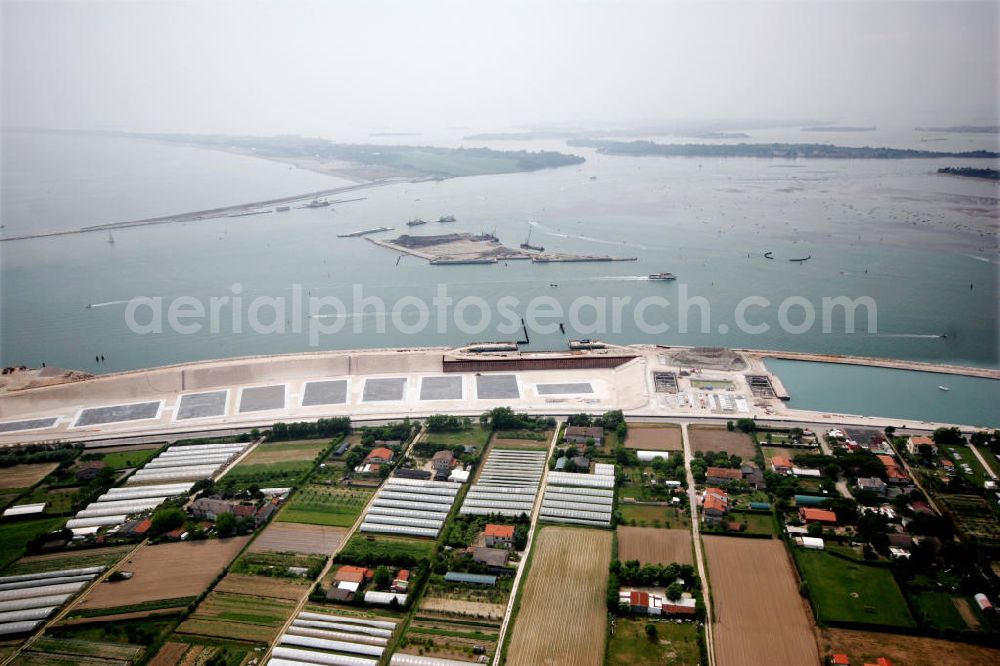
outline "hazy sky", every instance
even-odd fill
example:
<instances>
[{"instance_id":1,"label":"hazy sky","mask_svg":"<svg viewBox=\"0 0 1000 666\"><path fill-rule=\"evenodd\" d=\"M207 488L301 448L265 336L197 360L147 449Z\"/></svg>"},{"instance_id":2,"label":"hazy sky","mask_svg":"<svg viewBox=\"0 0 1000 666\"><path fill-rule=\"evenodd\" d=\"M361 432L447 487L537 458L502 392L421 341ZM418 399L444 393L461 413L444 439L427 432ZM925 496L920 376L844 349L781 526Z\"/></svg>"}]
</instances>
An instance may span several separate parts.
<instances>
[{"instance_id":1,"label":"hazy sky","mask_svg":"<svg viewBox=\"0 0 1000 666\"><path fill-rule=\"evenodd\" d=\"M678 119L811 118L858 124L996 123L998 88L998 2L736 2L405 2L265 2L59 2L2 0L2 122L6 126L273 134L298 133L335 137L348 129L416 131L459 125L485 130L530 123L619 123Z\"/></svg>"}]
</instances>

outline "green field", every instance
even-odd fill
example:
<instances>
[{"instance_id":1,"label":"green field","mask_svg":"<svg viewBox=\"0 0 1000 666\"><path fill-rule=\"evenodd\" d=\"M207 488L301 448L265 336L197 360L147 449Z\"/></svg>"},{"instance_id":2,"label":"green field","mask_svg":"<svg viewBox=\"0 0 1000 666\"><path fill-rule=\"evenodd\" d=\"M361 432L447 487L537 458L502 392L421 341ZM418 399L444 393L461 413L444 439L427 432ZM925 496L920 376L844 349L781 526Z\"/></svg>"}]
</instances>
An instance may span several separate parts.
<instances>
[{"instance_id":1,"label":"green field","mask_svg":"<svg viewBox=\"0 0 1000 666\"><path fill-rule=\"evenodd\" d=\"M822 551L796 549L792 552L803 579L807 581L809 592L819 621L835 620L903 627L915 626L902 594L889 568L849 562Z\"/></svg>"},{"instance_id":2,"label":"green field","mask_svg":"<svg viewBox=\"0 0 1000 666\"><path fill-rule=\"evenodd\" d=\"M444 448L450 448L457 445L472 445L480 447L480 452L488 440L489 432L485 431L478 425L474 425L471 429L454 432L429 432L425 435L424 442L431 444L438 445Z\"/></svg>"},{"instance_id":3,"label":"green field","mask_svg":"<svg viewBox=\"0 0 1000 666\"><path fill-rule=\"evenodd\" d=\"M982 465L968 446L962 445L951 445L940 448L940 453L954 461L956 466L956 472L969 478L976 486L982 486L983 482L989 478ZM963 472L960 465L966 462L972 470L972 474L970 475ZM992 455L987 449L980 449L980 453L985 458ZM959 459L950 451L954 449L957 455L962 457Z\"/></svg>"},{"instance_id":4,"label":"green field","mask_svg":"<svg viewBox=\"0 0 1000 666\"><path fill-rule=\"evenodd\" d=\"M360 534L352 537L338 556L338 560L349 562L371 558L410 557L414 560L429 559L433 557L436 545L434 541L414 538Z\"/></svg>"},{"instance_id":5,"label":"green field","mask_svg":"<svg viewBox=\"0 0 1000 666\"><path fill-rule=\"evenodd\" d=\"M86 549L66 553L64 557L42 559L28 558L19 560L13 564L5 571L5 575L19 575L61 570L65 569L98 566L109 566L119 561L125 554L131 550L133 546L120 546L104 548Z\"/></svg>"},{"instance_id":6,"label":"green field","mask_svg":"<svg viewBox=\"0 0 1000 666\"><path fill-rule=\"evenodd\" d=\"M109 467L115 470L140 467L157 454L159 447L153 447L148 449L116 452L107 454L102 457L102 461Z\"/></svg>"},{"instance_id":7,"label":"green field","mask_svg":"<svg viewBox=\"0 0 1000 666\"><path fill-rule=\"evenodd\" d=\"M635 666L639 664L651 664L677 666L697 666L701 660L698 642L699 629L697 623L652 622L657 631L657 643L650 641L645 632L646 620L627 618L618 618L615 622L615 632L608 640L605 664L609 666Z\"/></svg>"},{"instance_id":8,"label":"green field","mask_svg":"<svg viewBox=\"0 0 1000 666\"><path fill-rule=\"evenodd\" d=\"M746 523L747 527L744 533L757 534L766 534L773 535L774 531L774 522L770 514L763 514L744 512L732 512L729 517L730 522Z\"/></svg>"},{"instance_id":9,"label":"green field","mask_svg":"<svg viewBox=\"0 0 1000 666\"><path fill-rule=\"evenodd\" d=\"M0 570L4 569L24 554L26 545L34 537L57 529L65 520L61 518L47 518L43 519L27 520L0 525Z\"/></svg>"},{"instance_id":10,"label":"green field","mask_svg":"<svg viewBox=\"0 0 1000 666\"><path fill-rule=\"evenodd\" d=\"M690 527L690 520L686 513L672 507L641 505L623 503L618 506L622 517L623 524L632 526L682 529Z\"/></svg>"},{"instance_id":11,"label":"green field","mask_svg":"<svg viewBox=\"0 0 1000 666\"><path fill-rule=\"evenodd\" d=\"M18 504L46 503L45 513L51 515L63 515L71 513L76 500L80 498L79 488L73 487L54 488L36 487L33 491L19 500Z\"/></svg>"},{"instance_id":12,"label":"green field","mask_svg":"<svg viewBox=\"0 0 1000 666\"><path fill-rule=\"evenodd\" d=\"M308 485L297 492L278 516L279 521L343 527L352 527L373 493L373 489L361 488L331 487L319 485Z\"/></svg>"},{"instance_id":13,"label":"green field","mask_svg":"<svg viewBox=\"0 0 1000 666\"><path fill-rule=\"evenodd\" d=\"M929 624L941 630L968 631L969 628L952 601L953 595L944 592L927 591L914 595L917 608L921 611ZM975 613L975 604L969 600L969 608Z\"/></svg>"},{"instance_id":14,"label":"green field","mask_svg":"<svg viewBox=\"0 0 1000 666\"><path fill-rule=\"evenodd\" d=\"M103 632L83 632L79 631L65 632L60 631L60 634L67 633L67 638L45 636L41 637L32 645L30 650L18 657L18 664L68 664L81 663L72 657L112 660L135 660L139 658L143 650L142 646L115 641L92 640L86 635Z\"/></svg>"},{"instance_id":15,"label":"green field","mask_svg":"<svg viewBox=\"0 0 1000 666\"><path fill-rule=\"evenodd\" d=\"M177 628L177 634L204 637L266 643L273 640L281 627L294 610L296 603L290 600L220 592L216 591L210 594L199 604L194 613Z\"/></svg>"}]
</instances>

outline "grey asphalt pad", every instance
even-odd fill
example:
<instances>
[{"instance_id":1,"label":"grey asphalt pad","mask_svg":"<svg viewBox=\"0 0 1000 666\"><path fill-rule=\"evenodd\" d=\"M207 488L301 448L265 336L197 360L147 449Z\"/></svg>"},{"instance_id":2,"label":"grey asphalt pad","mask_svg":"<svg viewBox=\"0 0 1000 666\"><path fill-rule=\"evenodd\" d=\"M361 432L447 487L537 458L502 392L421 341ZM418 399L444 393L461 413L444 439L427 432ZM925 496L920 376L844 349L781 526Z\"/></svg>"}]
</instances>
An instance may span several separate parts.
<instances>
[{"instance_id":1,"label":"grey asphalt pad","mask_svg":"<svg viewBox=\"0 0 1000 666\"><path fill-rule=\"evenodd\" d=\"M347 380L332 380L330 381L319 381L309 382L306 384L301 406L309 406L335 404L341 404L346 403L347 397Z\"/></svg>"},{"instance_id":2,"label":"grey asphalt pad","mask_svg":"<svg viewBox=\"0 0 1000 666\"><path fill-rule=\"evenodd\" d=\"M247 388L243 390L240 402L239 412L249 412L279 409L285 408L285 389L284 385L273 385L270 386Z\"/></svg>"},{"instance_id":3,"label":"grey asphalt pad","mask_svg":"<svg viewBox=\"0 0 1000 666\"><path fill-rule=\"evenodd\" d=\"M178 420L212 417L225 415L227 390L182 395L175 418Z\"/></svg>"},{"instance_id":4,"label":"grey asphalt pad","mask_svg":"<svg viewBox=\"0 0 1000 666\"><path fill-rule=\"evenodd\" d=\"M365 384L362 399L367 402L378 401L398 401L403 399L406 380L405 378L382 378L378 379L368 379Z\"/></svg>"},{"instance_id":5,"label":"grey asphalt pad","mask_svg":"<svg viewBox=\"0 0 1000 666\"><path fill-rule=\"evenodd\" d=\"M479 375L477 378L477 394L479 399L516 399L520 397L515 375Z\"/></svg>"},{"instance_id":6,"label":"grey asphalt pad","mask_svg":"<svg viewBox=\"0 0 1000 666\"><path fill-rule=\"evenodd\" d=\"M156 418L161 401L148 402L124 405L117 405L84 409L75 423L76 426L84 426Z\"/></svg>"},{"instance_id":7,"label":"grey asphalt pad","mask_svg":"<svg viewBox=\"0 0 1000 666\"><path fill-rule=\"evenodd\" d=\"M13 421L4 423L0 423L0 433L9 432L13 432L23 430L29 430L46 428L54 426L59 417L51 417L49 418L33 419L27 420Z\"/></svg>"},{"instance_id":8,"label":"grey asphalt pad","mask_svg":"<svg viewBox=\"0 0 1000 666\"><path fill-rule=\"evenodd\" d=\"M420 400L460 400L462 397L462 379L459 375L450 377L426 377L421 381Z\"/></svg>"},{"instance_id":9,"label":"grey asphalt pad","mask_svg":"<svg viewBox=\"0 0 1000 666\"><path fill-rule=\"evenodd\" d=\"M539 395L575 394L590 393L594 392L590 383L557 383L555 384L538 384L537 388Z\"/></svg>"}]
</instances>

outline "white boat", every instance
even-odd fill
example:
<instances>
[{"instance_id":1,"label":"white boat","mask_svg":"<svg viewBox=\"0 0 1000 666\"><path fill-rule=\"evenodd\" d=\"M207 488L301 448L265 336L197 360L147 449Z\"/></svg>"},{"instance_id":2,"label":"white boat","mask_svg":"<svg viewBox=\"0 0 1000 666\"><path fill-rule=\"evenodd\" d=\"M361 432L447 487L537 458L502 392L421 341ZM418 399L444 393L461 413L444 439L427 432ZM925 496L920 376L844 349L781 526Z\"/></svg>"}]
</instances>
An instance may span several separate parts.
<instances>
[{"instance_id":1,"label":"white boat","mask_svg":"<svg viewBox=\"0 0 1000 666\"><path fill-rule=\"evenodd\" d=\"M944 391L950 391L950 388L946 386L940 385L938 387L939 390Z\"/></svg>"}]
</instances>

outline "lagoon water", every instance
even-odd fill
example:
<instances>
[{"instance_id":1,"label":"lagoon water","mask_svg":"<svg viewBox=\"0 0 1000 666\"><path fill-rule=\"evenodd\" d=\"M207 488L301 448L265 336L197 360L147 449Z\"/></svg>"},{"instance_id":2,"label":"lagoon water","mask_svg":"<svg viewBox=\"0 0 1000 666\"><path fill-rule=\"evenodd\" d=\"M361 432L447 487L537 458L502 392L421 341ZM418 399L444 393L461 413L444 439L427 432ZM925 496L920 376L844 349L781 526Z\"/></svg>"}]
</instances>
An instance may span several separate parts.
<instances>
[{"instance_id":1,"label":"lagoon water","mask_svg":"<svg viewBox=\"0 0 1000 666\"><path fill-rule=\"evenodd\" d=\"M900 424L914 426L923 421L967 424L995 428L1000 427L1000 381L981 378L883 368L807 362L778 359L767 359L767 368L779 376L792 397L788 404L793 408L854 415L894 417L901 419ZM941 391L940 386L947 387L949 391Z\"/></svg>"},{"instance_id":2,"label":"lagoon water","mask_svg":"<svg viewBox=\"0 0 1000 666\"><path fill-rule=\"evenodd\" d=\"M997 367L997 184L936 175L940 165L984 164L982 160L828 160L676 159L605 156L556 141L487 143L492 147L563 150L587 157L583 165L540 172L397 184L358 192L367 199L330 208L123 229L110 245L101 232L0 242L0 363L50 365L106 372L211 358L324 349L450 345L481 339L520 339L519 322L532 298L544 297L565 310L529 330L532 349L563 348L570 338L598 337L611 341L782 349L893 357ZM4 132L3 235L9 236L194 210L343 185L343 180L262 160L197 149L121 139ZM512 248L528 236L549 251L637 257L636 262L534 265L520 261L488 266L436 266L377 247L361 238L338 238L336 234L383 225L397 228L382 235L493 231ZM137 296L162 298L163 312L176 297L192 297L207 306L211 297L233 296L236 283L244 303L242 332L234 332L231 308L220 309L220 331L137 335L125 325L126 302ZM344 301L343 330L310 343L309 326L337 322L338 317L294 317L291 303L283 316L286 332L249 333L246 307L256 296L291 298L299 284L303 299L333 296ZM491 309L491 322L480 331L458 330L450 315L440 331L435 312L424 331L406 332L417 316L406 296L429 302L442 286L455 301L467 296L483 297ZM943 142L922 143L920 134L798 136L798 130L761 132L761 140L881 144L939 149L991 148L997 137L942 135ZM831 332L821 330L822 298L871 297L877 305L877 331L869 334L863 314L854 333L845 333L842 311L831 318ZM804 299L817 310L817 324L801 334L782 331L777 310L789 296ZM671 305L646 309L646 321L670 326L665 332L646 332L636 323L634 305L649 295L666 298ZM763 333L741 332L734 313L746 297L765 298L771 305L748 310L748 320L770 327ZM457 216L456 224L405 228L409 217L435 218L449 214ZM500 329L500 298L517 299L510 311L518 328ZM685 296L705 298L710 308L704 330L698 305L680 306ZM581 309L576 324L566 310L581 298L606 299ZM614 327L610 302L629 297L620 326ZM405 141L459 145L460 137L411 137ZM644 276L664 270L678 274L677 283L650 282ZM353 303L355 284L385 305ZM605 312L607 327L592 329L594 306ZM380 311L390 315L384 331L377 327ZM687 332L680 330L684 311L691 319ZM470 310L466 321L478 322L477 310ZM802 265L787 260L810 255ZM265 307L260 320L273 319Z\"/></svg>"}]
</instances>

